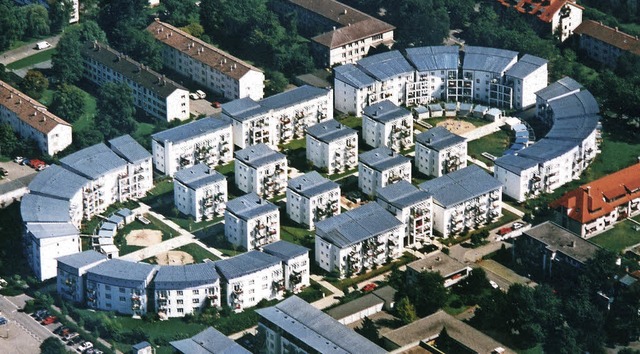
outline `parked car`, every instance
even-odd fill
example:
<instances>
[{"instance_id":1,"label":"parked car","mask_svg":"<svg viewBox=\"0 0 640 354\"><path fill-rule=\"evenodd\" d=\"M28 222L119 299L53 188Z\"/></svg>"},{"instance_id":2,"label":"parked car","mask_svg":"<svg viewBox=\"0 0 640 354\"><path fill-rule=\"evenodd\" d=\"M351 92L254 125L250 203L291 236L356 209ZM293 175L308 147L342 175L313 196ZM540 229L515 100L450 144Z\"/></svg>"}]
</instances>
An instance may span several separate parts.
<instances>
[{"instance_id":1,"label":"parked car","mask_svg":"<svg viewBox=\"0 0 640 354\"><path fill-rule=\"evenodd\" d=\"M51 44L46 41L41 41L36 44L36 49L39 50L40 50L52 47L51 46Z\"/></svg>"},{"instance_id":2,"label":"parked car","mask_svg":"<svg viewBox=\"0 0 640 354\"><path fill-rule=\"evenodd\" d=\"M0 178L1 178L5 177L8 173L7 170L1 167L0 168Z\"/></svg>"},{"instance_id":3,"label":"parked car","mask_svg":"<svg viewBox=\"0 0 640 354\"><path fill-rule=\"evenodd\" d=\"M201 98L197 95L199 94L193 93L189 93L189 98L193 100L197 100Z\"/></svg>"},{"instance_id":4,"label":"parked car","mask_svg":"<svg viewBox=\"0 0 640 354\"><path fill-rule=\"evenodd\" d=\"M88 349L93 348L93 344L91 342L87 341L80 344L77 349L78 351L83 352Z\"/></svg>"},{"instance_id":5,"label":"parked car","mask_svg":"<svg viewBox=\"0 0 640 354\"><path fill-rule=\"evenodd\" d=\"M214 101L213 103L212 101L212 106L215 108L221 108L221 103L216 101Z\"/></svg>"},{"instance_id":6,"label":"parked car","mask_svg":"<svg viewBox=\"0 0 640 354\"><path fill-rule=\"evenodd\" d=\"M370 284L366 284L362 289L362 291L366 292L375 290L377 287L378 286L374 283L368 283Z\"/></svg>"},{"instance_id":7,"label":"parked car","mask_svg":"<svg viewBox=\"0 0 640 354\"><path fill-rule=\"evenodd\" d=\"M41 169L42 167L43 166L47 164L43 161L38 159L33 159L29 161L29 166L37 170Z\"/></svg>"},{"instance_id":8,"label":"parked car","mask_svg":"<svg viewBox=\"0 0 640 354\"><path fill-rule=\"evenodd\" d=\"M45 318L41 321L42 326L43 325L48 325L56 322L57 321L57 317L55 316L49 316Z\"/></svg>"},{"instance_id":9,"label":"parked car","mask_svg":"<svg viewBox=\"0 0 640 354\"><path fill-rule=\"evenodd\" d=\"M77 336L71 339L67 342L67 345L72 346L77 344L83 341L81 337Z\"/></svg>"},{"instance_id":10,"label":"parked car","mask_svg":"<svg viewBox=\"0 0 640 354\"><path fill-rule=\"evenodd\" d=\"M201 90L197 90L196 93L199 97L201 99L207 98L206 97L206 93Z\"/></svg>"},{"instance_id":11,"label":"parked car","mask_svg":"<svg viewBox=\"0 0 640 354\"><path fill-rule=\"evenodd\" d=\"M20 163L22 165L29 165L30 160L26 158L23 158Z\"/></svg>"},{"instance_id":12,"label":"parked car","mask_svg":"<svg viewBox=\"0 0 640 354\"><path fill-rule=\"evenodd\" d=\"M0 325L5 325L9 322L8 321L5 317L0 317Z\"/></svg>"},{"instance_id":13,"label":"parked car","mask_svg":"<svg viewBox=\"0 0 640 354\"><path fill-rule=\"evenodd\" d=\"M53 333L58 335L62 336L66 333L63 333L64 330L67 330L68 333L68 327L62 325L53 330Z\"/></svg>"},{"instance_id":14,"label":"parked car","mask_svg":"<svg viewBox=\"0 0 640 354\"><path fill-rule=\"evenodd\" d=\"M514 222L511 227L514 229L512 230L517 230L523 227L525 225L521 222Z\"/></svg>"},{"instance_id":15,"label":"parked car","mask_svg":"<svg viewBox=\"0 0 640 354\"><path fill-rule=\"evenodd\" d=\"M34 318L38 321L40 321L49 316L49 312L45 309L39 309L41 310L37 310L34 314Z\"/></svg>"},{"instance_id":16,"label":"parked car","mask_svg":"<svg viewBox=\"0 0 640 354\"><path fill-rule=\"evenodd\" d=\"M495 281L491 280L489 282L492 288L497 289L499 288L499 286Z\"/></svg>"},{"instance_id":17,"label":"parked car","mask_svg":"<svg viewBox=\"0 0 640 354\"><path fill-rule=\"evenodd\" d=\"M79 336L80 335L76 332L70 332L72 333L68 333L65 335L63 337L64 340L67 341L71 340Z\"/></svg>"},{"instance_id":18,"label":"parked car","mask_svg":"<svg viewBox=\"0 0 640 354\"><path fill-rule=\"evenodd\" d=\"M498 232L497 231L498 235L503 236L513 231L513 229L509 227L503 227L505 228L501 228Z\"/></svg>"},{"instance_id":19,"label":"parked car","mask_svg":"<svg viewBox=\"0 0 640 354\"><path fill-rule=\"evenodd\" d=\"M24 159L25 158L21 156L17 156L16 158L15 156L14 162L19 163L17 164L21 164Z\"/></svg>"}]
</instances>

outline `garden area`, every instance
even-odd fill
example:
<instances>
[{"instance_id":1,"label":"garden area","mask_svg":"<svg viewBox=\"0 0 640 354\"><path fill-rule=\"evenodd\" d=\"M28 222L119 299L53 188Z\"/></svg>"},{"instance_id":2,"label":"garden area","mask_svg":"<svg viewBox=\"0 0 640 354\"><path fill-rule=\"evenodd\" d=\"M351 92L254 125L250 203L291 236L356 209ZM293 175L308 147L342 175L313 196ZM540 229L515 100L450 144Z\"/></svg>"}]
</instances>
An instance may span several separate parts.
<instances>
[{"instance_id":1,"label":"garden area","mask_svg":"<svg viewBox=\"0 0 640 354\"><path fill-rule=\"evenodd\" d=\"M624 249L640 243L640 224L625 219L616 224L613 228L589 239L589 241L618 254L622 252ZM637 216L632 219L640 223L640 216Z\"/></svg>"},{"instance_id":2,"label":"garden area","mask_svg":"<svg viewBox=\"0 0 640 354\"><path fill-rule=\"evenodd\" d=\"M511 141L511 136L510 132L502 129L497 132L472 141L469 141L467 147L467 155L472 158L479 160L490 166L493 165L494 162L481 155L485 152L497 157L502 156L505 150L508 148Z\"/></svg>"}]
</instances>

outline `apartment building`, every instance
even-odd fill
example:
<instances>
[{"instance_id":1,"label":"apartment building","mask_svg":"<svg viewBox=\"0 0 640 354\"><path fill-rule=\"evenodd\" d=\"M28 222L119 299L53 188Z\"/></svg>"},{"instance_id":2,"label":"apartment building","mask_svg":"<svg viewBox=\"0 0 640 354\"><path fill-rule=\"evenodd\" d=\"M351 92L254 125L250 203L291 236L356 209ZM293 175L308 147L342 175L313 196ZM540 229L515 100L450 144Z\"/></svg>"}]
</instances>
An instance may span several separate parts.
<instances>
[{"instance_id":1,"label":"apartment building","mask_svg":"<svg viewBox=\"0 0 640 354\"><path fill-rule=\"evenodd\" d=\"M576 28L582 23L582 16L584 8L577 4L577 0L517 0L513 1L503 0L497 0L504 7L506 11L516 11L527 17L534 26L535 29L542 34L547 36L551 35L555 36L562 42L571 36Z\"/></svg>"},{"instance_id":2,"label":"apartment building","mask_svg":"<svg viewBox=\"0 0 640 354\"><path fill-rule=\"evenodd\" d=\"M87 306L92 309L111 311L134 316L140 316L146 314L150 300L146 290L157 271L157 267L149 264L126 261L118 259L110 259L89 269L86 274L86 292Z\"/></svg>"},{"instance_id":3,"label":"apartment building","mask_svg":"<svg viewBox=\"0 0 640 354\"><path fill-rule=\"evenodd\" d=\"M411 181L411 172L412 166L409 158L399 154L386 147L380 147L359 155L358 174L358 186L363 193L371 196L375 196L377 190L393 183L403 180Z\"/></svg>"},{"instance_id":4,"label":"apartment building","mask_svg":"<svg viewBox=\"0 0 640 354\"><path fill-rule=\"evenodd\" d=\"M272 307L255 310L258 315L258 331L266 340L265 346L267 354L275 354L287 352L306 353L362 353L377 354L388 353L386 351L356 332L343 325L335 319L296 296L292 296Z\"/></svg>"},{"instance_id":5,"label":"apartment building","mask_svg":"<svg viewBox=\"0 0 640 354\"><path fill-rule=\"evenodd\" d=\"M405 225L405 237L402 243L407 247L418 243L420 244L431 243L433 218L433 204L432 196L428 193L415 187L408 181L403 180L398 182L377 190L376 202L392 214Z\"/></svg>"},{"instance_id":6,"label":"apartment building","mask_svg":"<svg viewBox=\"0 0 640 354\"><path fill-rule=\"evenodd\" d=\"M225 236L230 243L248 250L256 249L269 243L274 242L280 239L280 216L278 207L265 199L260 198L256 193L250 193L243 196L239 197L227 202L224 218L225 222Z\"/></svg>"},{"instance_id":7,"label":"apartment building","mask_svg":"<svg viewBox=\"0 0 640 354\"><path fill-rule=\"evenodd\" d=\"M183 317L187 314L195 314L200 313L202 309L208 306L216 307L220 307L220 282L219 277L212 263L206 263L159 267L154 279L152 288L154 293L155 308L161 318Z\"/></svg>"},{"instance_id":8,"label":"apartment building","mask_svg":"<svg viewBox=\"0 0 640 354\"><path fill-rule=\"evenodd\" d=\"M63 299L84 305L86 292L85 288L86 278L86 274L89 269L107 260L107 256L92 250L82 252L57 258L57 271L56 286L57 292Z\"/></svg>"},{"instance_id":9,"label":"apartment building","mask_svg":"<svg viewBox=\"0 0 640 354\"><path fill-rule=\"evenodd\" d=\"M363 108L369 105L371 100L376 97L376 87L377 83L375 79L366 73L354 64L347 64L338 66L333 69L334 77L334 101L335 109L339 111L361 117Z\"/></svg>"},{"instance_id":10,"label":"apartment building","mask_svg":"<svg viewBox=\"0 0 640 354\"><path fill-rule=\"evenodd\" d=\"M314 166L325 169L328 174L341 173L347 170L354 169L357 165L358 143L358 136L357 131L342 124L334 120L330 120L307 128L306 133L306 157Z\"/></svg>"},{"instance_id":11,"label":"apartment building","mask_svg":"<svg viewBox=\"0 0 640 354\"><path fill-rule=\"evenodd\" d=\"M472 273L472 268L439 251L426 258L420 259L408 264L407 263L406 274L407 282L411 284L416 282L420 273L427 272L434 272L440 274L444 281L444 287L448 288L467 278Z\"/></svg>"},{"instance_id":12,"label":"apartment building","mask_svg":"<svg viewBox=\"0 0 640 354\"><path fill-rule=\"evenodd\" d=\"M580 92L584 90L584 87L579 83L573 79L566 76L540 90L535 93L536 97L536 117L551 126L553 123L553 112L550 107L551 102L555 101Z\"/></svg>"},{"instance_id":13,"label":"apartment building","mask_svg":"<svg viewBox=\"0 0 640 354\"><path fill-rule=\"evenodd\" d=\"M464 80L471 81L472 85L472 97L464 95L457 97L456 101L475 101L486 102L491 106L506 106L510 107L513 95L512 88L502 85L497 84L501 78L505 75L506 71L514 65L518 59L518 53L516 52L502 49L472 46L465 46L464 51L464 59L462 65L462 75Z\"/></svg>"},{"instance_id":14,"label":"apartment building","mask_svg":"<svg viewBox=\"0 0 640 354\"><path fill-rule=\"evenodd\" d=\"M226 304L238 312L256 305L263 299L272 300L283 296L285 289L285 281L282 266L280 259L265 253L253 250L234 257L219 261L214 263L217 270L221 277L221 285L224 289L226 296L224 300Z\"/></svg>"},{"instance_id":15,"label":"apartment building","mask_svg":"<svg viewBox=\"0 0 640 354\"><path fill-rule=\"evenodd\" d=\"M44 153L52 156L63 150L72 143L72 128L70 124L59 117L47 111L47 108L38 102L4 82L0 80L0 124L6 124L10 125L13 131L23 139L31 139L36 142L39 149Z\"/></svg>"},{"instance_id":16,"label":"apartment building","mask_svg":"<svg viewBox=\"0 0 640 354\"><path fill-rule=\"evenodd\" d=\"M587 56L592 59L613 68L617 66L618 58L625 53L632 53L636 55L640 55L640 41L637 36L630 35L619 30L617 27L613 28L605 25L601 22L597 22L592 20L586 20L579 25L574 31L576 35L580 49L586 52Z\"/></svg>"},{"instance_id":17,"label":"apartment building","mask_svg":"<svg viewBox=\"0 0 640 354\"><path fill-rule=\"evenodd\" d=\"M223 114L232 121L234 138L234 142L238 147L243 148L262 143L275 147L295 139L303 138L305 128L327 120L333 119L333 90L325 89L305 85L258 101L248 98L239 99L222 105Z\"/></svg>"},{"instance_id":18,"label":"apartment building","mask_svg":"<svg viewBox=\"0 0 640 354\"><path fill-rule=\"evenodd\" d=\"M24 249L27 261L37 280L42 281L56 277L57 258L81 252L80 251L80 233L76 227L69 222L51 222L25 221L25 228L23 237ZM22 197L27 199L27 204L23 208L21 204L21 211L25 211L26 207L36 207L34 204L45 201L43 197L29 198L29 194ZM61 214L68 213L68 208L63 210ZM62 207L67 206L63 201ZM29 212L24 213L29 217ZM44 211L40 214L47 214Z\"/></svg>"},{"instance_id":19,"label":"apartment building","mask_svg":"<svg viewBox=\"0 0 640 354\"><path fill-rule=\"evenodd\" d=\"M336 183L328 179L323 177L317 171L313 171L289 180L287 184L286 199L286 209L288 217L293 221L306 226L310 229L315 228L315 222L340 214L340 186Z\"/></svg>"},{"instance_id":20,"label":"apartment building","mask_svg":"<svg viewBox=\"0 0 640 354\"><path fill-rule=\"evenodd\" d=\"M581 186L564 194L563 196L551 203L550 207L556 209L555 223L584 238L591 237L610 228L620 220L640 214L640 164L636 164Z\"/></svg>"},{"instance_id":21,"label":"apartment building","mask_svg":"<svg viewBox=\"0 0 640 354\"><path fill-rule=\"evenodd\" d=\"M410 111L396 105L387 99L364 108L362 121L363 139L368 145L374 148L385 146L397 152L410 148L413 144L413 117Z\"/></svg>"},{"instance_id":22,"label":"apartment building","mask_svg":"<svg viewBox=\"0 0 640 354\"><path fill-rule=\"evenodd\" d=\"M548 86L548 61L538 57L526 54L522 58L507 70L502 80L497 80L497 82L491 86L491 90L489 104L495 102L497 106L512 109L525 109L536 105L536 92L545 88ZM506 105L509 101L507 96L511 91L511 105Z\"/></svg>"},{"instance_id":23,"label":"apartment building","mask_svg":"<svg viewBox=\"0 0 640 354\"><path fill-rule=\"evenodd\" d=\"M207 117L157 133L152 135L152 150L154 166L160 172L168 176L172 176L178 171L202 163L212 167L230 162L233 158L232 128L230 122L211 117Z\"/></svg>"},{"instance_id":24,"label":"apartment building","mask_svg":"<svg viewBox=\"0 0 640 354\"><path fill-rule=\"evenodd\" d=\"M415 164L418 170L425 175L439 177L466 167L467 165L467 143L466 139L449 131L444 127L435 127L426 131L416 135L415 160Z\"/></svg>"},{"instance_id":25,"label":"apartment building","mask_svg":"<svg viewBox=\"0 0 640 354\"><path fill-rule=\"evenodd\" d=\"M391 47L394 42L394 26L377 19L356 9L333 0L314 1L310 0L280 0L274 2L273 7L276 11L282 14L296 13L298 21L298 26L303 34L311 40L312 52L318 64L328 67L353 63L367 55L370 49L382 46Z\"/></svg>"},{"instance_id":26,"label":"apartment building","mask_svg":"<svg viewBox=\"0 0 640 354\"><path fill-rule=\"evenodd\" d=\"M86 42L81 49L84 67L84 77L91 82L99 86L109 83L124 83L131 89L134 105L150 116L161 121L184 120L188 119L190 112L188 90L182 86L170 80L146 66L117 51L102 43L92 42Z\"/></svg>"},{"instance_id":27,"label":"apartment building","mask_svg":"<svg viewBox=\"0 0 640 354\"><path fill-rule=\"evenodd\" d=\"M251 354L251 352L243 347L239 344L222 333L212 327L208 327L208 328L189 338L170 342L169 343L173 348L176 353L189 354L194 353L209 354L222 353L245 354Z\"/></svg>"},{"instance_id":28,"label":"apartment building","mask_svg":"<svg viewBox=\"0 0 640 354\"><path fill-rule=\"evenodd\" d=\"M441 100L445 101L449 96L456 97L462 95L463 85L456 85L459 78L460 57L459 56L460 48L456 46L430 46L428 47L406 48L406 55L407 59L416 69L414 81L407 83L407 90L406 105L417 105L428 104L436 100ZM449 82L451 82L451 88L449 88Z\"/></svg>"},{"instance_id":29,"label":"apartment building","mask_svg":"<svg viewBox=\"0 0 640 354\"><path fill-rule=\"evenodd\" d=\"M316 263L325 271L337 273L340 277L349 276L385 263L390 259L395 259L401 256L404 249L405 225L390 213L377 203L371 202L341 214L316 223L315 252Z\"/></svg>"},{"instance_id":30,"label":"apartment building","mask_svg":"<svg viewBox=\"0 0 640 354\"><path fill-rule=\"evenodd\" d=\"M235 152L235 181L239 189L247 193L253 192L263 197L271 198L273 196L285 193L287 181L288 165L286 155L273 150L265 144L258 144Z\"/></svg>"},{"instance_id":31,"label":"apartment building","mask_svg":"<svg viewBox=\"0 0 640 354\"><path fill-rule=\"evenodd\" d=\"M306 287L310 285L310 271L309 250L305 247L285 241L278 241L264 246L261 250L265 253L271 255L280 259L282 263L285 290L297 293Z\"/></svg>"},{"instance_id":32,"label":"apartment building","mask_svg":"<svg viewBox=\"0 0 640 354\"><path fill-rule=\"evenodd\" d=\"M147 31L162 45L162 57L164 67L170 69L229 100L247 97L258 100L264 96L264 73L259 69L167 23L162 22L157 19L147 27Z\"/></svg>"},{"instance_id":33,"label":"apartment building","mask_svg":"<svg viewBox=\"0 0 640 354\"><path fill-rule=\"evenodd\" d=\"M174 177L174 203L177 209L182 213L193 217L196 222L204 220L209 220L215 216L222 216L224 212L228 198L226 177L206 165L201 163L192 167L178 171Z\"/></svg>"},{"instance_id":34,"label":"apartment building","mask_svg":"<svg viewBox=\"0 0 640 354\"><path fill-rule=\"evenodd\" d=\"M433 228L444 238L458 234L465 230L473 230L497 220L501 216L502 204L502 192L503 184L476 165L472 165L432 180L427 181L419 185L419 188L433 195Z\"/></svg>"},{"instance_id":35,"label":"apartment building","mask_svg":"<svg viewBox=\"0 0 640 354\"><path fill-rule=\"evenodd\" d=\"M149 190L153 188L153 180L152 155L129 135L124 135L108 141L109 146L116 154L127 162L127 166L126 173L119 176L118 187L120 200L136 199L144 197Z\"/></svg>"}]
</instances>

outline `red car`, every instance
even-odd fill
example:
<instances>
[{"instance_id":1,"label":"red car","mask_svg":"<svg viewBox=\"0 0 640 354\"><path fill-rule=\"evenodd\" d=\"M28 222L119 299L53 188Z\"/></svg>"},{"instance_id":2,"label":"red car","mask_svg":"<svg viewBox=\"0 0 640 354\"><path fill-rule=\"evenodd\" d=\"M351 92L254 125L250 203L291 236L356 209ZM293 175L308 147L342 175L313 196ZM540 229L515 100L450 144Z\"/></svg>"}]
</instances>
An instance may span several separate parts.
<instances>
[{"instance_id":1,"label":"red car","mask_svg":"<svg viewBox=\"0 0 640 354\"><path fill-rule=\"evenodd\" d=\"M220 102L215 101L213 102L212 103L213 107L216 108L220 108L221 106Z\"/></svg>"},{"instance_id":2,"label":"red car","mask_svg":"<svg viewBox=\"0 0 640 354\"><path fill-rule=\"evenodd\" d=\"M367 292L375 290L377 287L378 286L374 283L372 283L365 285L362 289L362 291Z\"/></svg>"},{"instance_id":3,"label":"red car","mask_svg":"<svg viewBox=\"0 0 640 354\"><path fill-rule=\"evenodd\" d=\"M30 166L35 169L42 168L40 167L46 165L47 164L43 161L37 159L33 159L29 161L29 166Z\"/></svg>"},{"instance_id":4,"label":"red car","mask_svg":"<svg viewBox=\"0 0 640 354\"><path fill-rule=\"evenodd\" d=\"M41 324L44 325L48 325L56 322L57 321L57 317L55 316L49 316L42 320Z\"/></svg>"},{"instance_id":5,"label":"red car","mask_svg":"<svg viewBox=\"0 0 640 354\"><path fill-rule=\"evenodd\" d=\"M509 227L504 227L506 228L501 228L498 232L497 231L498 235L503 236L513 231L513 229Z\"/></svg>"}]
</instances>

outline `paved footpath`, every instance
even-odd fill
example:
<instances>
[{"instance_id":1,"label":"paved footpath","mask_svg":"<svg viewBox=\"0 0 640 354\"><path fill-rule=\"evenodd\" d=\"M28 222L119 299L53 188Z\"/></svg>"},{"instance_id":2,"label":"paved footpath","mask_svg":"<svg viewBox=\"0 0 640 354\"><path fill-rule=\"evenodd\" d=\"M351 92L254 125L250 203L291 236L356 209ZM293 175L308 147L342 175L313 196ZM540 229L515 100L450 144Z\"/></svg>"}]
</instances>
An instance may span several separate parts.
<instances>
[{"instance_id":1,"label":"paved footpath","mask_svg":"<svg viewBox=\"0 0 640 354\"><path fill-rule=\"evenodd\" d=\"M36 43L29 43L31 44L26 44L18 48L5 52L0 55L0 64L6 65L35 54L42 51L35 49ZM56 47L60 38L60 35L55 36L43 39L40 41L46 41L50 43L52 48Z\"/></svg>"}]
</instances>

